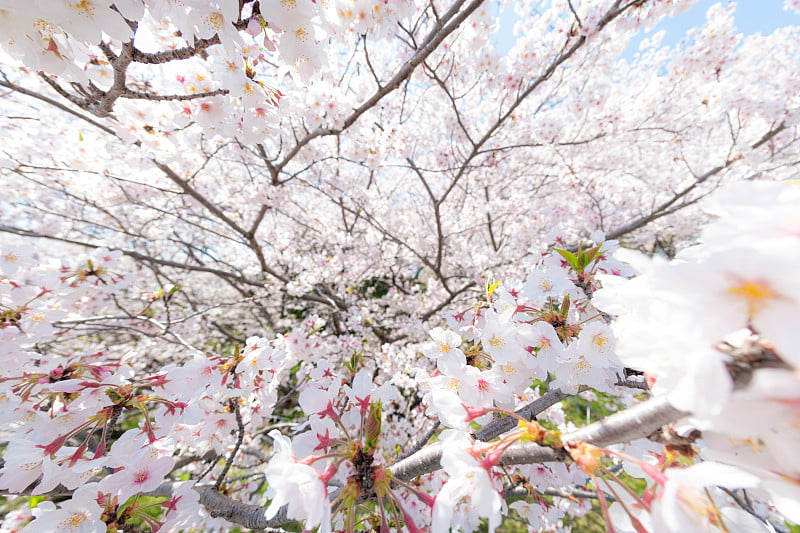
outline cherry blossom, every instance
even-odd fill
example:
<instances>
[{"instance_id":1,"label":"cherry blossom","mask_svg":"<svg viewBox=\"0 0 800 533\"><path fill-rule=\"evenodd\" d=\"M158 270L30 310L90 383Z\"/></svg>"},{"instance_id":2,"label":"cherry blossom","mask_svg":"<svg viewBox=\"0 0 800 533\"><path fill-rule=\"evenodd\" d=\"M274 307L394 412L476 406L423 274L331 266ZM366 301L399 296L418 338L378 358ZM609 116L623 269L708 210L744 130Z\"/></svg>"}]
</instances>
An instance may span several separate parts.
<instances>
[{"instance_id":1,"label":"cherry blossom","mask_svg":"<svg viewBox=\"0 0 800 533\"><path fill-rule=\"evenodd\" d=\"M236 50L236 46L245 44L238 32L233 26L238 16L238 6L236 0L219 0L213 4L205 1L192 2L189 21L195 26L195 36L206 40L217 34L226 50L230 53Z\"/></svg>"},{"instance_id":2,"label":"cherry blossom","mask_svg":"<svg viewBox=\"0 0 800 533\"><path fill-rule=\"evenodd\" d=\"M172 469L174 461L171 457L159 455L155 450L145 449L122 461L114 455L114 448L112 447L110 458L116 459L116 462L109 462L117 466L122 465L122 469L103 479L100 485L102 492L117 494L121 502L133 494L144 493L155 489L161 484L165 477Z\"/></svg>"},{"instance_id":3,"label":"cherry blossom","mask_svg":"<svg viewBox=\"0 0 800 533\"><path fill-rule=\"evenodd\" d=\"M35 260L30 255L30 250L19 246L3 248L0 256L0 266L4 274L8 277L12 277L20 267L31 267L37 264Z\"/></svg>"},{"instance_id":4,"label":"cherry blossom","mask_svg":"<svg viewBox=\"0 0 800 533\"><path fill-rule=\"evenodd\" d=\"M97 495L97 484L90 483L75 491L72 498L57 508L52 502L45 502L37 506L33 511L35 519L23 528L24 532L49 531L61 533L101 533L106 530L106 524L100 519L102 510L95 499Z\"/></svg>"},{"instance_id":5,"label":"cherry blossom","mask_svg":"<svg viewBox=\"0 0 800 533\"><path fill-rule=\"evenodd\" d=\"M442 467L450 476L438 495L433 511L432 529L436 531L444 531L451 527L463 530L474 530L477 517L488 517L488 531L494 531L499 524L502 501L493 484L491 474L463 449L464 444L458 434L454 432L449 439L445 439L445 447L452 447L452 453L446 453L442 460Z\"/></svg>"},{"instance_id":6,"label":"cherry blossom","mask_svg":"<svg viewBox=\"0 0 800 533\"><path fill-rule=\"evenodd\" d=\"M725 522L725 518L716 515L716 505L701 492L701 488L712 483L728 487L753 487L758 480L753 476L724 465L706 462L686 469L673 469L668 472L663 492L654 503L652 515L653 523L653 531L675 532L690 530L701 531L705 530L710 531L717 530L713 527L719 521ZM769 531L763 523L747 521L748 526L755 523L760 530ZM732 522L736 524L736 516Z\"/></svg>"},{"instance_id":7,"label":"cherry blossom","mask_svg":"<svg viewBox=\"0 0 800 533\"><path fill-rule=\"evenodd\" d=\"M756 35L736 27L752 6L668 1L387 0L36 0L29 4L0 0L0 431L2 435L2 531L361 530L499 530L522 518L531 530L576 530L600 516L612 531L782 531L800 521L798 401L798 188L796 178L800 113L800 40L789 16ZM685 11L707 9L696 29L662 29L661 22Z\"/></svg>"},{"instance_id":8,"label":"cherry blossom","mask_svg":"<svg viewBox=\"0 0 800 533\"><path fill-rule=\"evenodd\" d=\"M429 334L433 341L425 345L423 352L426 356L438 361L443 360L443 364L456 364L460 362L466 362L464 354L458 347L462 342L462 339L457 333L437 327L431 330Z\"/></svg>"},{"instance_id":9,"label":"cherry blossom","mask_svg":"<svg viewBox=\"0 0 800 533\"><path fill-rule=\"evenodd\" d=\"M270 484L269 490L272 494L272 502L265 512L267 517L274 516L283 505L288 504L287 513L292 518L304 520L306 527L314 527L319 526L319 532L331 532L330 521L330 507L326 504L328 499L327 490L320 477L320 473L310 466L296 462L291 447L290 441L275 430L269 433L277 448L276 454L271 460L265 473Z\"/></svg>"}]
</instances>

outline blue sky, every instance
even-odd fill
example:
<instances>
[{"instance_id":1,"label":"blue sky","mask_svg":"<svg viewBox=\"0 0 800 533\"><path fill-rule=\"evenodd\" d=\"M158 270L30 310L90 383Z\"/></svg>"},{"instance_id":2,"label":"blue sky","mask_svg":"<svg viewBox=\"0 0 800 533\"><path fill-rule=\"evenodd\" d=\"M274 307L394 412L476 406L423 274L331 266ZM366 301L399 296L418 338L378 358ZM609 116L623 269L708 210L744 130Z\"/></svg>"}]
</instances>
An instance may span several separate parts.
<instances>
[{"instance_id":1,"label":"blue sky","mask_svg":"<svg viewBox=\"0 0 800 533\"><path fill-rule=\"evenodd\" d=\"M737 3L735 14L735 23L738 31L746 35L757 33L768 34L777 28L789 25L800 25L800 15L783 9L784 0L742 0ZM716 0L700 0L689 11L678 16L664 19L648 34L644 34L631 41L632 51L638 49L638 43L648 35L661 30L665 30L666 34L661 44L671 46L681 41L689 29L702 25L708 8L717 3L727 4L728 2Z\"/></svg>"},{"instance_id":2,"label":"blue sky","mask_svg":"<svg viewBox=\"0 0 800 533\"><path fill-rule=\"evenodd\" d=\"M790 11L783 10L784 0L740 0L735 11L735 21L738 31L746 35L757 33L767 34L779 27L790 25L800 25L800 15ZM727 0L700 0L688 11L678 16L662 20L651 32L642 34L632 39L627 52L632 53L636 51L641 40L655 32L665 29L666 35L662 41L662 45L672 46L685 37L687 30L700 25L705 21L705 15L709 7L716 3L728 4ZM516 19L511 9L507 9L501 18L501 29L496 36L498 44L501 50L507 50L512 43L511 29Z\"/></svg>"}]
</instances>

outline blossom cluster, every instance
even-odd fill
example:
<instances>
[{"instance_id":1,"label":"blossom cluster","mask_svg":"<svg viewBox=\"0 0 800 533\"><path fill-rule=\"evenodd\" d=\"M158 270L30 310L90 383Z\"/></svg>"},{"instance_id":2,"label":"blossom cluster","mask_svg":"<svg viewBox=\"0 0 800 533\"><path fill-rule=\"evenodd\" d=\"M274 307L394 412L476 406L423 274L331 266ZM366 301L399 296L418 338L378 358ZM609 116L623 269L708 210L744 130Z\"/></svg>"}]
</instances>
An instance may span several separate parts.
<instances>
[{"instance_id":1,"label":"blossom cluster","mask_svg":"<svg viewBox=\"0 0 800 533\"><path fill-rule=\"evenodd\" d=\"M136 353L116 354L112 351L58 354L47 350L48 343L67 325L107 310L115 294L129 287L132 280L117 273L122 254L100 249L75 264L60 267L54 276L24 247L3 247L0 265L3 274L0 330L3 342L0 400L5 447L0 475L0 489L12 494L49 495L64 489L71 496L57 505L45 500L31 512L7 516L4 526L26 524L22 531L99 531L140 522L154 531L179 531L188 527L227 528L226 521L212 518L199 504L200 494L195 488L205 476L218 489L242 446L258 445L277 403L279 387L289 379L289 367L301 365L306 376L297 382L299 406L309 421L299 427L292 443L275 429L269 433L275 452L267 464L244 460L236 468L259 470L272 502L265 512L268 519L289 502L287 516L330 531L330 509L319 502L327 500L329 482L347 483L359 467L369 474L378 469L383 457L372 458L381 437L383 407L399 397L391 385L375 386L367 369L358 369L354 358L347 378L326 359L311 363L321 348L323 323L314 316L285 336L270 341L254 336L228 357L190 351L188 360L152 370L141 366ZM209 453L229 460L222 466L200 460ZM197 458L180 465L180 457ZM386 481L374 489L388 491Z\"/></svg>"},{"instance_id":2,"label":"blossom cluster","mask_svg":"<svg viewBox=\"0 0 800 533\"><path fill-rule=\"evenodd\" d=\"M587 473L597 487L602 454L619 459L629 474L651 480L643 499L624 497L610 488L617 501L606 515L617 531L674 531L732 527L750 531L769 531L768 522L743 510L720 488L747 490L750 497L769 503L768 509L793 522L798 522L797 466L789 451L796 442L798 376L795 333L788 326L798 315L797 299L800 291L790 265L800 255L796 208L800 201L797 185L766 182L738 184L721 190L706 205L706 211L717 217L700 236L701 244L685 249L672 262L623 249L608 255L616 243L602 243L586 252L555 249L536 262L538 268L522 283L488 284L486 299L465 311L445 314L453 330L435 328L422 352L437 363L435 372L418 374L430 415L458 431L442 433L442 467L449 477L437 496L432 522L434 530L475 530L481 517L487 517L490 531L498 525L503 508L501 474L494 469L500 452L517 439L532 438L540 443L559 439L530 428L487 445L472 440L466 432L474 422L488 424L492 412L514 409L535 382L573 394L586 389L619 395L627 372L644 373L643 387L689 414L686 424L696 432L679 447L675 444L641 443L605 451L568 442L573 460ZM557 426L564 433L570 425Z\"/></svg>"},{"instance_id":3,"label":"blossom cluster","mask_svg":"<svg viewBox=\"0 0 800 533\"><path fill-rule=\"evenodd\" d=\"M318 3L308 0L287 1L269 0L240 2L236 0L195 0L185 1L131 0L37 0L33 7L5 1L0 7L0 30L4 36L2 46L32 69L63 75L78 82L89 81L82 66L91 64L92 49L106 38L116 45L134 40L140 22L171 27L179 31L184 43L192 44L200 40L217 39L232 58L245 44L242 32L261 37L267 49L278 50L283 64L298 67L306 76L321 65L325 53L324 40L325 36L349 32L365 34L375 29L385 33L396 20L407 18L414 11L414 3L408 0L388 2L383 0L337 1Z\"/></svg>"},{"instance_id":4,"label":"blossom cluster","mask_svg":"<svg viewBox=\"0 0 800 533\"><path fill-rule=\"evenodd\" d=\"M38 259L26 248L12 246L2 247L0 294L0 334L2 338L0 400L5 447L0 475L0 488L12 494L44 495L60 489L70 491L71 497L57 506L47 500L33 510L34 519L24 531L101 531L129 520L142 520L153 529L178 530L204 519L214 522L208 514L197 509L198 493L192 490L195 481L171 483L168 497L150 503L140 502L141 495L158 489L176 469L175 454L212 449L225 452L231 439L229 433L238 423L261 423L276 401L277 376L287 361L286 350L252 339L242 353L232 358L209 358L197 352L184 364L173 364L152 372L142 368L136 353L115 353L111 351L58 353L50 350L49 343L72 324L92 319L92 314L108 312L116 296L131 286L132 278L118 272L123 268L121 253L100 249L77 261L54 269L38 265ZM20 522L31 519L22 514Z\"/></svg>"},{"instance_id":5,"label":"blossom cluster","mask_svg":"<svg viewBox=\"0 0 800 533\"><path fill-rule=\"evenodd\" d=\"M618 247L616 241L604 241L602 234L597 234L598 243L577 252L555 249L542 256L524 282L497 284L487 289L487 299L461 312L446 313L447 322L455 331L436 328L429 333L433 341L424 347L423 353L437 363L435 375L419 374L418 379L428 391L426 395L430 413L443 419L452 427L465 427L464 414L458 405L474 408L514 408L516 396L528 391L534 381L548 381L550 387L574 393L586 388L612 393L623 367L615 355L613 334L604 315L594 308L589 297L596 287L594 280L597 272L621 274L626 268L610 254Z\"/></svg>"},{"instance_id":6,"label":"blossom cluster","mask_svg":"<svg viewBox=\"0 0 800 533\"><path fill-rule=\"evenodd\" d=\"M78 89L73 102L104 118L114 110L121 116L129 115L115 128L123 139L158 149L175 148L170 129L194 123L207 133L235 137L247 143L261 142L271 134L279 121L278 104L293 84L283 78L286 73L296 78L297 88L307 84L312 76L324 70L333 43L350 42L368 34L383 38L396 24L414 14L416 7L412 0L377 0L316 2L312 0L282 1L197 0L177 1L147 0L38 0L30 6L12 2L0 2L0 50L11 56L2 60L25 72L37 71L47 75L48 83L57 88L61 82Z\"/></svg>"},{"instance_id":7,"label":"blossom cluster","mask_svg":"<svg viewBox=\"0 0 800 533\"><path fill-rule=\"evenodd\" d=\"M457 530L496 529L506 514L536 530L581 529L581 516L595 506L618 531L767 530L797 519L797 305L797 192L784 183L797 169L800 50L797 27L785 26L769 34L739 35L735 4L711 6L703 24L674 46L661 30L630 49L638 31L692 7L690 0L495 0L31 0L0 0L0 401L0 489L5 530L230 530L232 524L256 528ZM699 235L701 205L718 218ZM745 182L700 203L714 190L737 180ZM547 250L548 232L557 224L564 230ZM624 251L614 239L657 258Z\"/></svg>"},{"instance_id":8,"label":"blossom cluster","mask_svg":"<svg viewBox=\"0 0 800 533\"><path fill-rule=\"evenodd\" d=\"M747 183L722 189L705 206L717 218L704 229L699 242L669 261L626 251L597 232L590 242L572 248L559 242L531 260L534 268L523 281L487 281L482 300L462 311L444 313L450 329L435 327L422 347L416 377L422 403L414 416L439 421L439 465L409 484L397 470L427 448L400 460L396 450L420 422L407 419L408 379L398 388L365 357L359 343L325 336L326 322L312 315L292 331L271 340L253 336L226 355L193 350L186 361L152 369L137 363L134 354L50 352L47 344L65 322L101 311L134 281L121 274L121 253L98 250L50 274L29 251L18 247L2 248L2 420L5 441L0 488L8 493L49 496L64 491L70 496L57 504L44 500L30 512L9 513L3 524L26 531L99 531L136 523L155 531L230 527L208 512L208 491L236 487L250 492L250 505L261 506L264 526L284 517L320 531L353 530L364 520L412 531L476 530L486 518L489 532L497 529L506 513L514 512L534 530L560 530L590 508L570 494L595 493L615 531L770 530L769 520L798 521L797 465L793 452L797 440L797 346L785 320L797 316L798 289L786 266L798 253L797 184ZM592 401L602 397L611 411L641 402L644 390L654 397L664 397L684 415L686 426L603 448L578 439L580 421L553 402L532 421L512 412L546 395ZM532 444L549 462L500 466L505 453ZM637 494L614 471L645 480L648 488ZM277 409L293 418L290 433L272 425ZM516 423L487 437L481 433L504 421L504 414ZM509 505L504 498L521 486L527 495ZM746 490L750 508L737 507L736 491ZM366 499L378 502L375 509L360 505Z\"/></svg>"},{"instance_id":9,"label":"blossom cluster","mask_svg":"<svg viewBox=\"0 0 800 533\"><path fill-rule=\"evenodd\" d=\"M738 467L740 478L751 475L745 486L765 495L780 513L794 522L800 521L799 463L790 451L798 441L798 404L800 389L800 338L794 324L800 317L800 284L794 272L800 250L800 220L796 206L800 205L800 187L796 183L744 182L731 185L717 192L706 204L706 211L717 218L703 229L697 244L680 251L672 261L628 251L617 254L636 268L639 274L631 280L601 277L604 287L594 295L596 306L618 317L613 324L619 358L624 364L645 372L653 394L665 396L674 406L691 414L689 422L702 432L704 445L701 456Z\"/></svg>"}]
</instances>

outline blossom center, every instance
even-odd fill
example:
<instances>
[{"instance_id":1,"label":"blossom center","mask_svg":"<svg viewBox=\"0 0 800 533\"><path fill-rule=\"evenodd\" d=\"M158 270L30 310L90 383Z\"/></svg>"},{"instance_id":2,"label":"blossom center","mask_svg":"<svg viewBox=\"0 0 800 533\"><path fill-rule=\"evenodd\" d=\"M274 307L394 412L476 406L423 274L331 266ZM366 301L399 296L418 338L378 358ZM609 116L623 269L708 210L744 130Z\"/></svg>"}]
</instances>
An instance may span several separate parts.
<instances>
[{"instance_id":1,"label":"blossom center","mask_svg":"<svg viewBox=\"0 0 800 533\"><path fill-rule=\"evenodd\" d=\"M222 28L224 17L219 13L211 13L206 17L206 21L208 25L211 29L218 30Z\"/></svg>"},{"instance_id":2,"label":"blossom center","mask_svg":"<svg viewBox=\"0 0 800 533\"><path fill-rule=\"evenodd\" d=\"M608 337L601 335L595 335L592 339L593 344L597 347L598 351L603 352L608 348L609 342Z\"/></svg>"},{"instance_id":3,"label":"blossom center","mask_svg":"<svg viewBox=\"0 0 800 533\"><path fill-rule=\"evenodd\" d=\"M139 470L141 471L137 471L134 475L134 483L139 484L143 483L149 479L149 472L146 470Z\"/></svg>"},{"instance_id":4,"label":"blossom center","mask_svg":"<svg viewBox=\"0 0 800 533\"><path fill-rule=\"evenodd\" d=\"M86 521L88 517L85 512L78 512L70 515L62 521L59 525L61 530L74 531L80 528L81 524Z\"/></svg>"},{"instance_id":5,"label":"blossom center","mask_svg":"<svg viewBox=\"0 0 800 533\"><path fill-rule=\"evenodd\" d=\"M518 369L514 366L510 364L505 364L507 365L502 365L500 366L501 370L507 374L516 374L517 370Z\"/></svg>"},{"instance_id":6,"label":"blossom center","mask_svg":"<svg viewBox=\"0 0 800 533\"><path fill-rule=\"evenodd\" d=\"M447 382L446 387L447 389L452 391L458 394L461 390L462 385L461 381L455 378L452 378Z\"/></svg>"},{"instance_id":7,"label":"blossom center","mask_svg":"<svg viewBox=\"0 0 800 533\"><path fill-rule=\"evenodd\" d=\"M586 360L584 356L580 356L575 368L577 372L583 374L587 372L591 369L592 365Z\"/></svg>"},{"instance_id":8,"label":"blossom center","mask_svg":"<svg viewBox=\"0 0 800 533\"><path fill-rule=\"evenodd\" d=\"M95 9L91 1L89 0L81 0L74 5L74 7L79 14L88 18L91 18Z\"/></svg>"},{"instance_id":9,"label":"blossom center","mask_svg":"<svg viewBox=\"0 0 800 533\"><path fill-rule=\"evenodd\" d=\"M539 349L546 349L550 347L551 343L550 339L546 338L547 337L543 337L539 339Z\"/></svg>"},{"instance_id":10,"label":"blossom center","mask_svg":"<svg viewBox=\"0 0 800 533\"><path fill-rule=\"evenodd\" d=\"M760 310L764 308L768 305L768 300L779 299L779 294L775 292L767 282L760 280L749 280L737 278L735 284L727 288L727 293L735 297L741 298L745 300L747 306L748 316L752 317Z\"/></svg>"},{"instance_id":11,"label":"blossom center","mask_svg":"<svg viewBox=\"0 0 800 533\"><path fill-rule=\"evenodd\" d=\"M53 31L51 26L48 22L43 19L39 18L34 21L33 25L36 29L41 35L52 35Z\"/></svg>"}]
</instances>

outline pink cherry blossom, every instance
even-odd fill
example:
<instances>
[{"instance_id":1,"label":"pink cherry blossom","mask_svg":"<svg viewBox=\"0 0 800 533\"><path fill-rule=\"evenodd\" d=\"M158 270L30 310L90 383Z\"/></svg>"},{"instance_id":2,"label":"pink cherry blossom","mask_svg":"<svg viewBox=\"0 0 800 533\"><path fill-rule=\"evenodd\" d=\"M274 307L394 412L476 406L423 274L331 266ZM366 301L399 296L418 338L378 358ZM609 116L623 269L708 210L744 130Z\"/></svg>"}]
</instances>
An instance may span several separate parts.
<instances>
[{"instance_id":1,"label":"pink cherry blossom","mask_svg":"<svg viewBox=\"0 0 800 533\"><path fill-rule=\"evenodd\" d=\"M306 527L310 528L318 526L320 532L330 532L330 508L327 502L328 494L319 472L305 464L297 463L288 438L274 430L270 432L276 451L265 472L269 485L268 490L272 500L265 513L268 518L274 516L282 506L288 504L287 515L292 518L304 521Z\"/></svg>"},{"instance_id":2,"label":"pink cherry blossom","mask_svg":"<svg viewBox=\"0 0 800 533\"><path fill-rule=\"evenodd\" d=\"M35 519L21 530L26 533L45 531L51 531L55 533L102 533L106 531L106 525L101 519L102 510L95 499L98 492L98 487L96 483L90 483L75 491L71 499L65 502L58 508L52 502L46 501L39 504L33 511Z\"/></svg>"}]
</instances>

